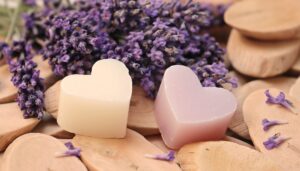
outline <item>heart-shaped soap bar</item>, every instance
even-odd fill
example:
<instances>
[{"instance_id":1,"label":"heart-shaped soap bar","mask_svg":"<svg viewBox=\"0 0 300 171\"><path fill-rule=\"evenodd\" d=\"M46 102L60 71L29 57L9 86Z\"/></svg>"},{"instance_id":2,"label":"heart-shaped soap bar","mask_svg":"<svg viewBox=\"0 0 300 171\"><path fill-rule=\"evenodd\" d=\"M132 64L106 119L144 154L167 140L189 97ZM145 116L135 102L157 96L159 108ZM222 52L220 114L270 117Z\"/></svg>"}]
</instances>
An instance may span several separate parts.
<instances>
[{"instance_id":1,"label":"heart-shaped soap bar","mask_svg":"<svg viewBox=\"0 0 300 171\"><path fill-rule=\"evenodd\" d=\"M132 90L132 81L127 68L122 62L112 59L107 59L105 60L101 60L95 63L92 69L92 75L71 75L64 78L61 83L58 113L58 124L64 129L70 132L82 135L106 138L121 138L125 136L126 132L128 114Z\"/></svg>"},{"instance_id":2,"label":"heart-shaped soap bar","mask_svg":"<svg viewBox=\"0 0 300 171\"><path fill-rule=\"evenodd\" d=\"M194 141L214 140L223 138L228 125L237 107L237 103L235 98L232 93L225 89L213 87L206 88L201 86L198 78L190 68L184 66L176 65L167 69L164 75L155 103L155 115L164 141L168 147L176 149L187 143L196 142Z\"/></svg>"}]
</instances>

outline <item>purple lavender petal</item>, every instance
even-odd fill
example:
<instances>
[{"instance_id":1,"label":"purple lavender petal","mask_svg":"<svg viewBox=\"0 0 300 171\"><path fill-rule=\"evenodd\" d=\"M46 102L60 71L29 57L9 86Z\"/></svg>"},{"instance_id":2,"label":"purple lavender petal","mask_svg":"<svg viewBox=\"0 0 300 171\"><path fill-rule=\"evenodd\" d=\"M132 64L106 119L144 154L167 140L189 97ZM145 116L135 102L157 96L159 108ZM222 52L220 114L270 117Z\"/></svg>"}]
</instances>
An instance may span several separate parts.
<instances>
[{"instance_id":1,"label":"purple lavender petal","mask_svg":"<svg viewBox=\"0 0 300 171\"><path fill-rule=\"evenodd\" d=\"M170 151L166 154L162 154L152 155L146 154L145 157L146 157L158 160L173 161L175 158L175 151L172 150Z\"/></svg>"},{"instance_id":2,"label":"purple lavender petal","mask_svg":"<svg viewBox=\"0 0 300 171\"><path fill-rule=\"evenodd\" d=\"M272 126L283 124L287 124L287 122L282 122L275 120L273 120L263 119L262 122L263 129L264 131L268 131Z\"/></svg>"},{"instance_id":3,"label":"purple lavender petal","mask_svg":"<svg viewBox=\"0 0 300 171\"><path fill-rule=\"evenodd\" d=\"M281 91L277 97L274 97L271 95L269 90L267 90L266 89L265 94L267 98L266 103L271 104L277 104L283 106L285 108L293 111L293 106L292 102L291 102L287 99L285 98L285 94L282 92Z\"/></svg>"},{"instance_id":4,"label":"purple lavender petal","mask_svg":"<svg viewBox=\"0 0 300 171\"><path fill-rule=\"evenodd\" d=\"M266 149L271 150L278 147L279 146L284 142L289 139L291 138L285 138L279 136L281 135L277 134L276 134L274 135L269 138L264 143L263 141L263 145L264 145Z\"/></svg>"}]
</instances>

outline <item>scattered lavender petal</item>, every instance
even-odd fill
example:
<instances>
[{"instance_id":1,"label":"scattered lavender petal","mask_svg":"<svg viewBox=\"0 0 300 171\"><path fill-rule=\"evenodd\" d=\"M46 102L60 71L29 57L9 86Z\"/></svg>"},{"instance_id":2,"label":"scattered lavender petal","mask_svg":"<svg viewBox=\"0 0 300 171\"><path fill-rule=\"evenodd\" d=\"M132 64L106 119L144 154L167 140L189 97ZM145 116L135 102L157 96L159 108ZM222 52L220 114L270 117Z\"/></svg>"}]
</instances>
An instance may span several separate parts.
<instances>
[{"instance_id":1,"label":"scattered lavender petal","mask_svg":"<svg viewBox=\"0 0 300 171\"><path fill-rule=\"evenodd\" d=\"M276 134L274 135L269 138L268 139L267 141L263 142L263 146L264 145L266 149L271 150L278 147L280 145L287 140L291 138L286 138L282 137L281 138L279 134Z\"/></svg>"},{"instance_id":2,"label":"scattered lavender petal","mask_svg":"<svg viewBox=\"0 0 300 171\"><path fill-rule=\"evenodd\" d=\"M272 120L264 119L262 121L263 130L266 131L268 131L271 127L276 125L287 124L287 122L281 122L276 120Z\"/></svg>"},{"instance_id":3,"label":"scattered lavender petal","mask_svg":"<svg viewBox=\"0 0 300 171\"><path fill-rule=\"evenodd\" d=\"M146 154L145 157L154 159L158 160L173 161L175 158L175 151L172 150L170 151L166 154L158 154L156 155Z\"/></svg>"},{"instance_id":4,"label":"scattered lavender petal","mask_svg":"<svg viewBox=\"0 0 300 171\"><path fill-rule=\"evenodd\" d=\"M266 89L265 94L267 98L266 103L271 104L276 104L280 105L285 108L290 110L295 113L295 110L293 108L293 104L289 100L285 98L285 94L282 92L281 91L277 97L274 97L271 95L269 90L267 90Z\"/></svg>"}]
</instances>

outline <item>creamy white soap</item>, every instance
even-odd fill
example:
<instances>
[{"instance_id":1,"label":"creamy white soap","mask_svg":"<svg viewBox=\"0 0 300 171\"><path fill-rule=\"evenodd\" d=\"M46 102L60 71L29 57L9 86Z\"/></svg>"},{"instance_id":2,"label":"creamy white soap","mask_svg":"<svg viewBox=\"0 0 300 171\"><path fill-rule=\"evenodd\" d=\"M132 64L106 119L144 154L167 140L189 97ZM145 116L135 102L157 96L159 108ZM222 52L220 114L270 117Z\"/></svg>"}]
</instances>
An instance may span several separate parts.
<instances>
[{"instance_id":1,"label":"creamy white soap","mask_svg":"<svg viewBox=\"0 0 300 171\"><path fill-rule=\"evenodd\" d=\"M126 67L122 62L112 59L104 59L106 60L101 60L94 64L91 75L71 75L64 78L61 83L61 87L58 111L58 124L64 129L70 132L81 135L104 138L123 138L126 133L127 121L130 102L132 91L132 80Z\"/></svg>"}]
</instances>

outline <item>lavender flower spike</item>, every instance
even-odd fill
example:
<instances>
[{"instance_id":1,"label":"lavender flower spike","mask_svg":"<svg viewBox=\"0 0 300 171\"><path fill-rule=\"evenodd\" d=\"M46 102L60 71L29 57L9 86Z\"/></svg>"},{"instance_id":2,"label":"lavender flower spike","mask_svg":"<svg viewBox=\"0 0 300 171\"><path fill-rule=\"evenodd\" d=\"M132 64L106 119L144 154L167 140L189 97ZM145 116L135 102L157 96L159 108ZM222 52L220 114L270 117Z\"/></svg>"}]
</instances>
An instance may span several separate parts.
<instances>
[{"instance_id":1,"label":"lavender flower spike","mask_svg":"<svg viewBox=\"0 0 300 171\"><path fill-rule=\"evenodd\" d=\"M272 120L264 119L262 121L263 129L264 131L268 131L270 128L271 127L276 125L287 124L287 122L281 122L276 120Z\"/></svg>"},{"instance_id":2,"label":"lavender flower spike","mask_svg":"<svg viewBox=\"0 0 300 171\"><path fill-rule=\"evenodd\" d=\"M280 134L278 133L269 138L268 139L267 141L263 142L263 146L264 145L266 149L271 150L278 147L280 145L287 140L291 139L290 138L280 137Z\"/></svg>"},{"instance_id":3,"label":"lavender flower spike","mask_svg":"<svg viewBox=\"0 0 300 171\"><path fill-rule=\"evenodd\" d=\"M65 146L69 149L63 153L59 154L57 154L57 157L61 157L72 156L80 157L80 155L81 149L79 148L74 147L74 146L71 142L67 142L66 141Z\"/></svg>"},{"instance_id":4,"label":"lavender flower spike","mask_svg":"<svg viewBox=\"0 0 300 171\"><path fill-rule=\"evenodd\" d=\"M265 94L267 97L266 103L271 104L277 104L282 106L288 109L294 113L296 114L298 113L294 110L292 102L285 98L285 94L282 92L281 91L277 97L274 97L271 95L269 90L267 90L266 89Z\"/></svg>"},{"instance_id":5,"label":"lavender flower spike","mask_svg":"<svg viewBox=\"0 0 300 171\"><path fill-rule=\"evenodd\" d=\"M158 160L171 161L173 161L175 158L175 151L172 150L170 151L166 154L160 154L156 155L146 154L145 157Z\"/></svg>"}]
</instances>

